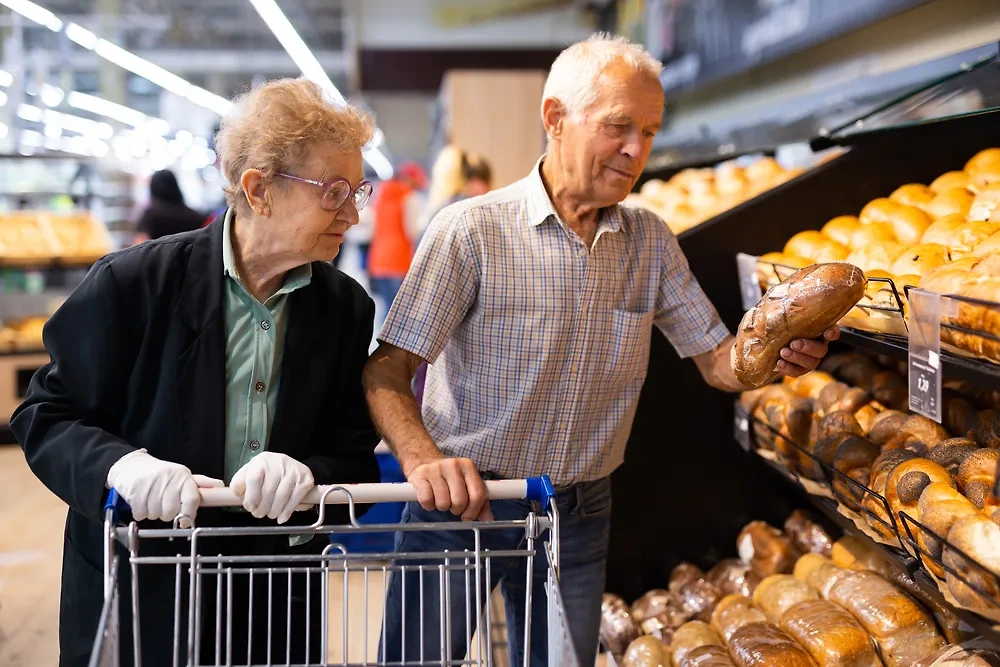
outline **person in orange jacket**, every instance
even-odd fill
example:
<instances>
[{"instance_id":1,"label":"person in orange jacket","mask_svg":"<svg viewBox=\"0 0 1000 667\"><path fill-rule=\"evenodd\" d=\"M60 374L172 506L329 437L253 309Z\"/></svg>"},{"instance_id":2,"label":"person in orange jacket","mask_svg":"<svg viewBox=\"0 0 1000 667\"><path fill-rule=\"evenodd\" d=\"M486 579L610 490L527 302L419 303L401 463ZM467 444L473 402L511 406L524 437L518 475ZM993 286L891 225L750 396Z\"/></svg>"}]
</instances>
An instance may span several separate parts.
<instances>
[{"instance_id":1,"label":"person in orange jacket","mask_svg":"<svg viewBox=\"0 0 1000 667\"><path fill-rule=\"evenodd\" d=\"M368 255L367 270L373 294L383 302L385 309L390 307L410 266L414 250L414 241L424 200L421 192L426 186L426 176L424 170L414 162L401 165L394 177L380 184L374 203L374 227Z\"/></svg>"}]
</instances>

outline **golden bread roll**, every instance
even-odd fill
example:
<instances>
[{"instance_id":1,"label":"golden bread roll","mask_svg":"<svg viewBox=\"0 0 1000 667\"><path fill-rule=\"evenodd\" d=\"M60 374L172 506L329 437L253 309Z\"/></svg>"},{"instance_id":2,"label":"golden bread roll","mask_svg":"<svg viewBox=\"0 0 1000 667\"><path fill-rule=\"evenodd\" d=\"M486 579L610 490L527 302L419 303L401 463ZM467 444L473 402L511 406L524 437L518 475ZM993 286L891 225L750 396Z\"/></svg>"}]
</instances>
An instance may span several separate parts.
<instances>
[{"instance_id":1,"label":"golden bread roll","mask_svg":"<svg viewBox=\"0 0 1000 667\"><path fill-rule=\"evenodd\" d=\"M865 224L876 222L891 222L890 218L895 211L899 208L900 204L887 198L877 198L867 203L858 216L860 223Z\"/></svg>"},{"instance_id":2,"label":"golden bread roll","mask_svg":"<svg viewBox=\"0 0 1000 667\"><path fill-rule=\"evenodd\" d=\"M765 181L780 176L784 171L775 159L770 157L766 157L756 160L745 168L745 176L750 181Z\"/></svg>"},{"instance_id":3,"label":"golden bread roll","mask_svg":"<svg viewBox=\"0 0 1000 667\"><path fill-rule=\"evenodd\" d=\"M933 483L940 483L953 487L954 483L951 476L945 468L927 459L917 458L900 463L894 468L887 481L885 497L896 519L900 535L905 535L906 531L900 513L905 513L907 517L917 522L922 522L919 502L921 493ZM915 529L911 522L911 529Z\"/></svg>"},{"instance_id":4,"label":"golden bread roll","mask_svg":"<svg viewBox=\"0 0 1000 667\"><path fill-rule=\"evenodd\" d=\"M757 264L757 274L760 285L765 289L782 281L797 270L814 263L810 260L792 255L788 255L782 252L770 252L759 257Z\"/></svg>"},{"instance_id":5,"label":"golden bread roll","mask_svg":"<svg viewBox=\"0 0 1000 667\"><path fill-rule=\"evenodd\" d=\"M852 252L845 260L849 264L857 266L866 272L873 271L884 271L892 275L891 269L896 260L906 252L906 247L896 242L874 241L867 245Z\"/></svg>"},{"instance_id":6,"label":"golden bread roll","mask_svg":"<svg viewBox=\"0 0 1000 667\"><path fill-rule=\"evenodd\" d=\"M763 579L754 592L753 604L765 614L770 622L777 623L788 609L803 601L820 599L818 592L802 581L789 574L778 574Z\"/></svg>"},{"instance_id":7,"label":"golden bread roll","mask_svg":"<svg viewBox=\"0 0 1000 667\"><path fill-rule=\"evenodd\" d=\"M711 626L727 642L736 631L745 625L756 623L767 622L767 618L763 612L755 608L749 598L739 595L728 595L720 601L714 610L711 617Z\"/></svg>"},{"instance_id":8,"label":"golden bread roll","mask_svg":"<svg viewBox=\"0 0 1000 667\"><path fill-rule=\"evenodd\" d=\"M1000 277L1000 254L995 253L992 253L975 258L973 262L972 258L963 258L972 261L968 269L971 280L976 280L976 277L983 278L995 278Z\"/></svg>"},{"instance_id":9,"label":"golden bread roll","mask_svg":"<svg viewBox=\"0 0 1000 667\"><path fill-rule=\"evenodd\" d=\"M809 372L798 378L793 387L793 392L804 398L817 399L823 387L836 380L831 375L823 371L818 370Z\"/></svg>"},{"instance_id":10,"label":"golden bread roll","mask_svg":"<svg viewBox=\"0 0 1000 667\"><path fill-rule=\"evenodd\" d=\"M906 247L918 243L921 237L932 222L931 217L921 209L911 206L899 204L889 211L887 220L892 226L896 239Z\"/></svg>"},{"instance_id":11,"label":"golden bread roll","mask_svg":"<svg viewBox=\"0 0 1000 667\"><path fill-rule=\"evenodd\" d=\"M923 656L943 647L945 643L929 614L908 596L884 578L871 572L847 572L830 590L830 601L847 610L876 642L887 667L907 667Z\"/></svg>"},{"instance_id":12,"label":"golden bread roll","mask_svg":"<svg viewBox=\"0 0 1000 667\"><path fill-rule=\"evenodd\" d=\"M768 384L779 375L775 370L782 348L797 338L817 338L842 318L863 297L866 281L863 272L856 266L840 262L814 265L797 271L785 281L769 289L763 296L759 303L747 312L742 319L730 357L731 366L737 378L747 386L753 388Z\"/></svg>"},{"instance_id":13,"label":"golden bread roll","mask_svg":"<svg viewBox=\"0 0 1000 667\"><path fill-rule=\"evenodd\" d=\"M948 263L950 259L948 248L942 245L934 244L926 244L913 246L905 250L892 265L890 272L895 275L916 275L920 276Z\"/></svg>"},{"instance_id":14,"label":"golden bread roll","mask_svg":"<svg viewBox=\"0 0 1000 667\"><path fill-rule=\"evenodd\" d=\"M906 461L918 458L916 454L906 449L883 449L882 453L873 463L871 467L871 474L868 487L872 493L866 493L863 499L862 504L866 511L864 516L866 523L884 539L890 541L897 539L897 528L895 519L890 513L891 509L886 498L889 478L897 466Z\"/></svg>"},{"instance_id":15,"label":"golden bread roll","mask_svg":"<svg viewBox=\"0 0 1000 667\"><path fill-rule=\"evenodd\" d=\"M950 548L944 547L944 564L959 576L946 570L945 579L949 589L959 603L974 608L995 608L1000 602L1000 586L997 581L1000 576L1000 527L983 514L978 513L957 519L952 526L947 537L949 544L962 552L964 556Z\"/></svg>"},{"instance_id":16,"label":"golden bread roll","mask_svg":"<svg viewBox=\"0 0 1000 667\"><path fill-rule=\"evenodd\" d=\"M862 250L872 243L883 243L896 241L892 225L887 222L874 222L861 225L852 233L850 240L850 248L853 250Z\"/></svg>"},{"instance_id":17,"label":"golden bread roll","mask_svg":"<svg viewBox=\"0 0 1000 667\"><path fill-rule=\"evenodd\" d=\"M970 183L970 178L969 174L963 171L952 171L941 175L937 178L929 185L929 189L935 194L942 192L949 189L962 188L967 188Z\"/></svg>"},{"instance_id":18,"label":"golden bread roll","mask_svg":"<svg viewBox=\"0 0 1000 667\"><path fill-rule=\"evenodd\" d=\"M919 500L919 521L927 530L911 525L911 529L921 548L930 554L930 558L920 557L924 564L939 578L944 578L944 570L939 564L942 558L942 543L935 536L946 539L953 524L962 517L979 514L979 510L964 496L949 484L936 482L926 487Z\"/></svg>"},{"instance_id":19,"label":"golden bread roll","mask_svg":"<svg viewBox=\"0 0 1000 667\"><path fill-rule=\"evenodd\" d=\"M791 540L777 529L762 521L752 521L742 529L737 541L738 552L742 560L749 563L754 573L762 579L778 573L791 572L799 555Z\"/></svg>"},{"instance_id":20,"label":"golden bread roll","mask_svg":"<svg viewBox=\"0 0 1000 667\"><path fill-rule=\"evenodd\" d=\"M997 209L1000 204L1000 183L994 183L981 189L975 197L970 209L968 216L969 220L977 220L997 222L1000 223L1000 210Z\"/></svg>"},{"instance_id":21,"label":"golden bread roll","mask_svg":"<svg viewBox=\"0 0 1000 667\"><path fill-rule=\"evenodd\" d=\"M842 262L851 253L847 247L828 239L828 242L817 248L815 254L812 259L816 263Z\"/></svg>"},{"instance_id":22,"label":"golden bread roll","mask_svg":"<svg viewBox=\"0 0 1000 667\"><path fill-rule=\"evenodd\" d=\"M792 575L797 579L808 584L809 577L820 568L827 564L833 564L830 559L820 554L814 553L806 553L799 558L795 565Z\"/></svg>"},{"instance_id":23,"label":"golden bread roll","mask_svg":"<svg viewBox=\"0 0 1000 667\"><path fill-rule=\"evenodd\" d=\"M958 289L959 295L986 302L986 304L973 301L959 302L956 320L958 325L972 331L996 335L1000 332L1000 306L988 305L997 302L1000 297L1000 278L989 276L983 276L977 281L968 281ZM957 346L988 358L1000 360L1000 344L993 340L977 334L949 330L949 341ZM986 267L1000 262L1000 256L987 255L969 272L986 271Z\"/></svg>"},{"instance_id":24,"label":"golden bread roll","mask_svg":"<svg viewBox=\"0 0 1000 667\"><path fill-rule=\"evenodd\" d=\"M1000 148L993 147L982 150L978 152L971 158L967 161L963 168L965 172L972 174L978 171L983 167L995 162L1000 161Z\"/></svg>"},{"instance_id":25,"label":"golden bread roll","mask_svg":"<svg viewBox=\"0 0 1000 667\"><path fill-rule=\"evenodd\" d=\"M730 654L735 665L740 667L816 667L817 663L804 648L777 626L769 623L759 623L743 626L733 635L729 643Z\"/></svg>"},{"instance_id":26,"label":"golden bread roll","mask_svg":"<svg viewBox=\"0 0 1000 667\"><path fill-rule=\"evenodd\" d=\"M859 228L860 222L857 217L853 216L841 215L830 220L821 228L821 233L836 242L844 246L850 246L852 234Z\"/></svg>"},{"instance_id":27,"label":"golden bread roll","mask_svg":"<svg viewBox=\"0 0 1000 667\"><path fill-rule=\"evenodd\" d=\"M964 188L952 188L938 193L927 207L926 211L932 218L937 219L952 214L957 214L967 217L975 196L968 190Z\"/></svg>"},{"instance_id":28,"label":"golden bread roll","mask_svg":"<svg viewBox=\"0 0 1000 667\"><path fill-rule=\"evenodd\" d=\"M811 230L806 230L793 235L786 243L783 249L783 254L802 257L808 259L812 259L819 249L826 245L830 240L819 231Z\"/></svg>"},{"instance_id":29,"label":"golden bread roll","mask_svg":"<svg viewBox=\"0 0 1000 667\"><path fill-rule=\"evenodd\" d=\"M955 231L968 222L965 215L957 214L951 214L936 219L924 232L920 240L921 244L935 243L947 246L952 239Z\"/></svg>"},{"instance_id":30,"label":"golden bread roll","mask_svg":"<svg viewBox=\"0 0 1000 667\"><path fill-rule=\"evenodd\" d=\"M683 661L675 664L675 667L736 667L731 659L727 648L722 646L710 645L706 645L689 652Z\"/></svg>"},{"instance_id":31,"label":"golden bread roll","mask_svg":"<svg viewBox=\"0 0 1000 667\"><path fill-rule=\"evenodd\" d=\"M808 651L820 667L881 667L882 663L877 656L872 640L858 621L845 610L826 600L814 600L800 603L787 611L780 620L780 627L791 637Z\"/></svg>"},{"instance_id":32,"label":"golden bread roll","mask_svg":"<svg viewBox=\"0 0 1000 667\"><path fill-rule=\"evenodd\" d=\"M947 244L952 259L959 259L972 253L977 245L996 232L1000 230L1000 224L986 221L969 221L955 230L952 237Z\"/></svg>"},{"instance_id":33,"label":"golden bread roll","mask_svg":"<svg viewBox=\"0 0 1000 667\"><path fill-rule=\"evenodd\" d=\"M707 624L701 621L692 621L683 625L675 631L670 647L673 660L675 664L681 664L690 652L699 647L709 645L722 646L724 643L718 633Z\"/></svg>"},{"instance_id":34,"label":"golden bread roll","mask_svg":"<svg viewBox=\"0 0 1000 667\"><path fill-rule=\"evenodd\" d=\"M969 188L975 192L982 192L992 185L1000 183L1000 162L995 161L984 166L971 175Z\"/></svg>"},{"instance_id":35,"label":"golden bread roll","mask_svg":"<svg viewBox=\"0 0 1000 667\"><path fill-rule=\"evenodd\" d=\"M667 667L671 662L669 647L656 637L650 636L642 636L632 641L629 645L622 658L621 667Z\"/></svg>"},{"instance_id":36,"label":"golden bread roll","mask_svg":"<svg viewBox=\"0 0 1000 667\"><path fill-rule=\"evenodd\" d=\"M896 189L889 197L892 201L905 205L921 208L929 203L933 199L934 194L927 186L920 184L906 184Z\"/></svg>"},{"instance_id":37,"label":"golden bread roll","mask_svg":"<svg viewBox=\"0 0 1000 667\"><path fill-rule=\"evenodd\" d=\"M975 263L968 258L964 258L937 268L925 274L920 278L919 287L923 289L941 294L957 294L961 287L971 280L969 272Z\"/></svg>"}]
</instances>

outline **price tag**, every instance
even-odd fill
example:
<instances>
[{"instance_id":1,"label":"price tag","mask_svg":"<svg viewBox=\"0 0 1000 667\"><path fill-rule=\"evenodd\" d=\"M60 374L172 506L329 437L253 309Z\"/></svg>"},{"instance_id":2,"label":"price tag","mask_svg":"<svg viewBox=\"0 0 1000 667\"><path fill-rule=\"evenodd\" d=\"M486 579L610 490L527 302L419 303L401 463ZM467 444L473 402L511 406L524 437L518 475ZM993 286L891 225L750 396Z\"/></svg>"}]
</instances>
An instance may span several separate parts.
<instances>
[{"instance_id":1,"label":"price tag","mask_svg":"<svg viewBox=\"0 0 1000 667\"><path fill-rule=\"evenodd\" d=\"M748 310L756 306L762 296L762 290L759 281L757 271L757 257L743 253L737 253L737 264L743 309Z\"/></svg>"},{"instance_id":2,"label":"price tag","mask_svg":"<svg viewBox=\"0 0 1000 667\"><path fill-rule=\"evenodd\" d=\"M751 448L749 427L750 429L750 421L748 415L740 403L736 400L734 410L734 437L743 450L749 452Z\"/></svg>"},{"instance_id":3,"label":"price tag","mask_svg":"<svg viewBox=\"0 0 1000 667\"><path fill-rule=\"evenodd\" d=\"M909 383L909 410L941 423L941 379L940 336L941 304L940 295L918 289L909 289L910 314L908 367Z\"/></svg>"}]
</instances>

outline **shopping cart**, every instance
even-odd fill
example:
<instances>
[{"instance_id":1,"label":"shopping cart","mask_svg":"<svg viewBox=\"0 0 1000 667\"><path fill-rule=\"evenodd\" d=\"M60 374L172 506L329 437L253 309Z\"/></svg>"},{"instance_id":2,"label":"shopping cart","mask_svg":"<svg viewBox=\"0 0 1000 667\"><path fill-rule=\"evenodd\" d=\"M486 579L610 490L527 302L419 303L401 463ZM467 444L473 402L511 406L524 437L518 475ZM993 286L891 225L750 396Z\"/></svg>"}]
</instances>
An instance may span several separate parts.
<instances>
[{"instance_id":1,"label":"shopping cart","mask_svg":"<svg viewBox=\"0 0 1000 667\"><path fill-rule=\"evenodd\" d=\"M89 667L115 667L130 653L136 665L335 665L494 665L490 571L494 559L523 559L526 578L524 642L530 643L532 595L546 594L549 666L579 667L559 587L559 518L551 482L545 477L486 482L489 499L529 499L534 509L523 521L456 522L362 525L356 519L355 504L415 501L413 486L405 483L368 484L316 487L303 502L318 509L318 518L311 526L189 527L179 516L170 528L140 529L135 522L121 526L118 513L128 509L112 489L105 510L104 602ZM386 628L386 616L379 611L392 573L419 575L419 591L402 591L424 599L426 579L440 589L436 608L421 605L424 617L439 619L440 642L426 651L435 657L427 662L422 638L418 655L387 663L385 649L373 648L369 638ZM361 532L391 532L398 531L471 531L475 549L434 553L349 553L336 539ZM295 539L325 537L323 553L268 555L212 555L212 540L252 538L259 540L284 535ZM465 639L465 655L452 655L452 590L464 582L466 622L474 616L479 631ZM148 632L140 618L150 605L173 605L173 627L155 648L144 644ZM174 599L150 600L139 595L145 569L155 566L164 569ZM484 534L494 530L523 530L523 548L501 552L482 547ZM239 507L240 501L230 489L202 489L202 508ZM324 525L328 505L347 505L348 525ZM545 591L532 591L534 558L546 558ZM139 549L155 540L170 541L167 555L147 555ZM125 603L120 601L118 570L123 569L131 582ZM301 601L304 594L306 613L299 619L292 611L292 599ZM411 618L404 632L420 632L424 621ZM262 624L266 624L266 654L259 661ZM525 666L529 665L529 647L524 648ZM274 656L273 637L280 655ZM319 620L310 612L319 608ZM333 614L341 606L341 619Z\"/></svg>"}]
</instances>

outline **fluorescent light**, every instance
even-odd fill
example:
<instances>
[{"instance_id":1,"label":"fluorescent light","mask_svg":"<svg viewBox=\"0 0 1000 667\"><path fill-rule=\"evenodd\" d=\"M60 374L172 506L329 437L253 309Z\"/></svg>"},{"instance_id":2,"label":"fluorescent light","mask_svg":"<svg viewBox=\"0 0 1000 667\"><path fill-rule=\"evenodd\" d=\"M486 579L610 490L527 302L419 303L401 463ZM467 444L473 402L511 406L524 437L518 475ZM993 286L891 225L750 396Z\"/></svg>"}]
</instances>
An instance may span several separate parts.
<instances>
[{"instance_id":1,"label":"fluorescent light","mask_svg":"<svg viewBox=\"0 0 1000 667\"><path fill-rule=\"evenodd\" d=\"M190 83L178 76L144 59L139 57L104 39L98 39L94 50L100 56L158 85L171 92L186 97L191 87Z\"/></svg>"},{"instance_id":2,"label":"fluorescent light","mask_svg":"<svg viewBox=\"0 0 1000 667\"><path fill-rule=\"evenodd\" d=\"M191 102L209 109L222 116L228 113L231 109L233 105L231 101L225 98L199 87L191 85L187 97Z\"/></svg>"},{"instance_id":3,"label":"fluorescent light","mask_svg":"<svg viewBox=\"0 0 1000 667\"><path fill-rule=\"evenodd\" d=\"M61 104L65 97L65 93L58 87L48 84L42 84L40 95L41 100L47 107L56 107Z\"/></svg>"},{"instance_id":4,"label":"fluorescent light","mask_svg":"<svg viewBox=\"0 0 1000 667\"><path fill-rule=\"evenodd\" d=\"M305 77L317 84L335 101L346 105L346 100L340 92L274 0L249 0ZM392 177L394 172L391 163L378 149L376 144L363 152L363 157L375 171L381 179L385 180Z\"/></svg>"},{"instance_id":5,"label":"fluorescent light","mask_svg":"<svg viewBox=\"0 0 1000 667\"><path fill-rule=\"evenodd\" d=\"M23 119L32 122L42 122L44 118L44 112L41 108L31 105L22 103L18 106L17 113L18 116Z\"/></svg>"},{"instance_id":6,"label":"fluorescent light","mask_svg":"<svg viewBox=\"0 0 1000 667\"><path fill-rule=\"evenodd\" d=\"M4 70L0 70L0 86L4 87L8 87L12 85L14 81L14 76L9 72Z\"/></svg>"},{"instance_id":7,"label":"fluorescent light","mask_svg":"<svg viewBox=\"0 0 1000 667\"><path fill-rule=\"evenodd\" d=\"M99 97L74 91L67 93L66 100L67 104L75 108L109 118L134 127L154 127L159 128L166 124L166 120L148 116L137 110L110 101Z\"/></svg>"},{"instance_id":8,"label":"fluorescent light","mask_svg":"<svg viewBox=\"0 0 1000 667\"><path fill-rule=\"evenodd\" d=\"M8 96L5 92L1 91L0 92L0 107L4 106L6 104L8 100Z\"/></svg>"},{"instance_id":9,"label":"fluorescent light","mask_svg":"<svg viewBox=\"0 0 1000 667\"><path fill-rule=\"evenodd\" d=\"M65 32L68 38L79 45L89 50L94 50L98 42L98 37L92 32L75 23L70 22L66 27Z\"/></svg>"},{"instance_id":10,"label":"fluorescent light","mask_svg":"<svg viewBox=\"0 0 1000 667\"><path fill-rule=\"evenodd\" d=\"M9 129L7 125L0 123L0 139L5 138L7 137L9 133Z\"/></svg>"},{"instance_id":11,"label":"fluorescent light","mask_svg":"<svg viewBox=\"0 0 1000 667\"><path fill-rule=\"evenodd\" d=\"M54 32L59 32L63 26L63 22L50 11L28 0L0 0L0 4L5 6L29 19L46 27Z\"/></svg>"}]
</instances>

